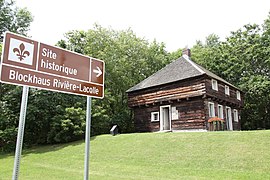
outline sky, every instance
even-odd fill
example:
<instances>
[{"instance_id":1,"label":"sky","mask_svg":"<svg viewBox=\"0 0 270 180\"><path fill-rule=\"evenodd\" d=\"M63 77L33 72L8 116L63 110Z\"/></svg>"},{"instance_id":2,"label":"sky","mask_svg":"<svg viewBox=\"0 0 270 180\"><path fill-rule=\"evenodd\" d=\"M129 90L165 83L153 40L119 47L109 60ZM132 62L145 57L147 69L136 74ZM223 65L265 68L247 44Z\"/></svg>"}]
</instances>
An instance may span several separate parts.
<instances>
[{"instance_id":1,"label":"sky","mask_svg":"<svg viewBox=\"0 0 270 180\"><path fill-rule=\"evenodd\" d=\"M56 42L64 38L64 34L72 30L87 30L93 28L95 23L100 25L105 28L110 28L116 30L126 30L131 28L136 35L151 42L155 39L159 42L164 42L168 51L173 52L180 48L191 47L195 44L196 40L204 41L207 36L214 32L222 40L229 36L231 31L235 31L249 23L253 24L255 23L261 25L268 16L270 9L270 0L16 0L16 5L21 8L26 7L32 14L34 18L30 28L29 35L35 40L54 46Z\"/></svg>"}]
</instances>

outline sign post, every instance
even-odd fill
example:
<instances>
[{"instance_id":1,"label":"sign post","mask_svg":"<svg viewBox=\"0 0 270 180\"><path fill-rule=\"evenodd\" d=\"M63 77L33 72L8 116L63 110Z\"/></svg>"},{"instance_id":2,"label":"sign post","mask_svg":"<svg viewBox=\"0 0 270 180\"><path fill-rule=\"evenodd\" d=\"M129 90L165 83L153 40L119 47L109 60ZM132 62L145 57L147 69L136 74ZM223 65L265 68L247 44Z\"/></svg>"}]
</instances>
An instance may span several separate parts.
<instances>
[{"instance_id":1,"label":"sign post","mask_svg":"<svg viewBox=\"0 0 270 180\"><path fill-rule=\"evenodd\" d=\"M86 143L85 152L85 180L87 180L89 175L90 138L91 120L91 97L103 99L104 95L104 81L105 65L104 61L94 58L86 56L57 47L38 42L16 34L8 32L6 32L3 45L2 60L0 64L0 81L5 83L24 86L21 106L20 119L17 140L15 159L14 163L13 180L18 179L23 138L28 94L28 86L31 87L60 92L78 95L87 96L87 109L85 143Z\"/></svg>"},{"instance_id":2,"label":"sign post","mask_svg":"<svg viewBox=\"0 0 270 180\"><path fill-rule=\"evenodd\" d=\"M90 139L91 131L90 133L91 127L91 97L87 97L87 109L86 114L87 112L86 117L86 124L85 141L85 157L84 174L84 180L88 180L89 178L89 165L90 149Z\"/></svg>"},{"instance_id":3,"label":"sign post","mask_svg":"<svg viewBox=\"0 0 270 180\"><path fill-rule=\"evenodd\" d=\"M17 136L16 150L15 155L14 163L13 174L12 180L17 180L18 178L20 166L21 153L22 149L23 141L24 129L26 113L27 104L28 96L29 87L27 86L23 86L23 90L21 104L20 114L19 125Z\"/></svg>"}]
</instances>

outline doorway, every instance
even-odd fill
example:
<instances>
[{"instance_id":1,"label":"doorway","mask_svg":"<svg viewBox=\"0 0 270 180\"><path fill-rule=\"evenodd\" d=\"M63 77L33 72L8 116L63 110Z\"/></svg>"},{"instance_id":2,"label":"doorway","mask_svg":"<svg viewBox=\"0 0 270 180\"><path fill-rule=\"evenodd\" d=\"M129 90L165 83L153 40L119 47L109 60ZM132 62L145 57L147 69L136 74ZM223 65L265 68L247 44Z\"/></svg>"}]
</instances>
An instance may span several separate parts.
<instances>
[{"instance_id":1,"label":"doorway","mask_svg":"<svg viewBox=\"0 0 270 180\"><path fill-rule=\"evenodd\" d=\"M232 121L232 117L231 108L230 107L226 107L226 120L227 130L233 130Z\"/></svg>"},{"instance_id":2,"label":"doorway","mask_svg":"<svg viewBox=\"0 0 270 180\"><path fill-rule=\"evenodd\" d=\"M165 105L167 106L160 106L160 131L171 131L171 106L169 105Z\"/></svg>"}]
</instances>

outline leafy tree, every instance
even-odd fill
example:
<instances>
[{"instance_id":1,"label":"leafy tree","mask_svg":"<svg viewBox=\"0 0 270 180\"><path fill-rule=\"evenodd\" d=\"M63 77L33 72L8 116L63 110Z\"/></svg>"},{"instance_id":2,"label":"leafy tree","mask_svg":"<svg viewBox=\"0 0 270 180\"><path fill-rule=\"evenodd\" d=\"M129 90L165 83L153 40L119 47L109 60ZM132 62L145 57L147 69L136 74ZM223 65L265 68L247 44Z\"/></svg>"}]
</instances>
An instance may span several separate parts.
<instances>
[{"instance_id":1,"label":"leafy tree","mask_svg":"<svg viewBox=\"0 0 270 180\"><path fill-rule=\"evenodd\" d=\"M52 130L52 123L55 123L56 119L58 120L60 119L55 117L63 117L67 114L66 109L69 108L85 108L85 98L78 96L42 90L31 88L29 93L29 97L27 111L25 130L25 144L44 144L48 143L48 135ZM74 138L72 134L68 135L73 139ZM51 135L50 136L52 138L56 138ZM57 132L54 133L57 134Z\"/></svg>"},{"instance_id":2,"label":"leafy tree","mask_svg":"<svg viewBox=\"0 0 270 180\"><path fill-rule=\"evenodd\" d=\"M92 114L93 118L92 123L94 133L96 134L109 132L110 127L114 124L118 124L123 132L129 132L133 130L132 116L127 106L127 99L126 90L166 65L169 61L169 53L165 51L165 45L162 43L158 43L154 41L150 43L143 39L137 37L132 30L120 31L115 31L111 29L102 28L101 26L95 24L95 27L88 31L71 31L66 34L66 41L60 40L58 44L69 49L82 53L89 56L105 60L106 65L105 82L105 96L104 100L93 100L93 107Z\"/></svg>"},{"instance_id":3,"label":"leafy tree","mask_svg":"<svg viewBox=\"0 0 270 180\"><path fill-rule=\"evenodd\" d=\"M269 101L270 103L269 94L270 69L267 52L270 46L267 46L267 39L263 37L266 33L262 30L260 26L255 24L253 25L248 24L243 27L243 29L240 29L232 33L232 34L227 40L222 49L224 53L228 57L228 61L227 70L224 74L230 78L232 82L240 87L246 93L245 106L243 111L242 128L247 129L270 128L269 120L270 118L268 111L269 111Z\"/></svg>"},{"instance_id":4,"label":"leafy tree","mask_svg":"<svg viewBox=\"0 0 270 180\"><path fill-rule=\"evenodd\" d=\"M215 34L211 33L213 34L210 34L210 35L206 37L205 44L206 47L214 47L219 45L220 41L219 40L219 36Z\"/></svg>"},{"instance_id":5,"label":"leafy tree","mask_svg":"<svg viewBox=\"0 0 270 180\"><path fill-rule=\"evenodd\" d=\"M1 111L0 116L0 150L3 151L8 151L13 150L14 147L15 149L17 130L19 117L19 113L16 113L20 111L20 105L19 101L21 97L21 92L22 88L18 86L10 86L12 85L8 86L15 88L11 90L6 93L6 94L2 95L2 98L0 102L1 103L0 110Z\"/></svg>"},{"instance_id":6,"label":"leafy tree","mask_svg":"<svg viewBox=\"0 0 270 180\"><path fill-rule=\"evenodd\" d=\"M80 139L82 139L85 132L85 126L86 128L85 119L85 110L82 110L82 108L76 108L72 107L70 108L66 108L65 110L65 114L63 115L58 115L54 116L50 125L50 130L48 134L48 141L49 143L53 143L68 142Z\"/></svg>"},{"instance_id":7,"label":"leafy tree","mask_svg":"<svg viewBox=\"0 0 270 180\"><path fill-rule=\"evenodd\" d=\"M66 40L60 40L58 43L59 46L90 56L105 60L106 65L105 92L105 96L104 100L92 99L92 125L91 134L94 135L108 133L112 125L117 124L120 126L122 132L133 132L132 114L127 105L127 99L126 90L150 75L160 69L168 63L170 54L165 51L165 44L154 41L150 43L143 39L137 37L130 29L125 31L117 31L96 26L88 31L71 31L66 34ZM85 125L85 118L86 98L84 97L52 92L31 88L29 92L29 96L26 120L25 128L24 141L25 145L68 142L84 137ZM0 121L0 146L4 145L7 151L14 148L19 117L21 93L21 87L9 85L1 89L4 95L1 99L2 107L0 108L3 112L0 117L4 121ZM10 147L7 148L8 142Z\"/></svg>"},{"instance_id":8,"label":"leafy tree","mask_svg":"<svg viewBox=\"0 0 270 180\"><path fill-rule=\"evenodd\" d=\"M33 18L30 12L25 8L19 8L15 7L15 2L12 0L0 0L0 39L1 43L3 39L3 34L5 31L9 31L23 35L27 36L26 35L29 30L30 25L33 20Z\"/></svg>"},{"instance_id":9,"label":"leafy tree","mask_svg":"<svg viewBox=\"0 0 270 180\"><path fill-rule=\"evenodd\" d=\"M269 106L270 100L269 95L270 83L270 62L269 58L270 52L270 33L269 29L270 16L265 21L263 25L261 26L254 24L248 24L244 26L236 31L231 32L231 35L224 42L220 42L217 36L213 35L207 36L205 44L197 43L192 49L192 56L197 62L240 88L245 92L245 104L242 113L242 129L259 129L270 128L270 119Z\"/></svg>"},{"instance_id":10,"label":"leafy tree","mask_svg":"<svg viewBox=\"0 0 270 180\"><path fill-rule=\"evenodd\" d=\"M18 119L19 105L21 94L21 88L12 85L4 84L0 83L0 149L1 151L13 149L15 145L18 123ZM5 31L9 31L24 35L27 35L27 31L29 30L30 24L33 20L31 13L25 8L22 9L15 7L15 2L12 0L0 0L0 55L2 52L2 46L3 36Z\"/></svg>"},{"instance_id":11,"label":"leafy tree","mask_svg":"<svg viewBox=\"0 0 270 180\"><path fill-rule=\"evenodd\" d=\"M179 48L179 49L175 51L170 53L169 58L169 59L174 60L175 60L181 57L182 55L182 53L183 49Z\"/></svg>"}]
</instances>

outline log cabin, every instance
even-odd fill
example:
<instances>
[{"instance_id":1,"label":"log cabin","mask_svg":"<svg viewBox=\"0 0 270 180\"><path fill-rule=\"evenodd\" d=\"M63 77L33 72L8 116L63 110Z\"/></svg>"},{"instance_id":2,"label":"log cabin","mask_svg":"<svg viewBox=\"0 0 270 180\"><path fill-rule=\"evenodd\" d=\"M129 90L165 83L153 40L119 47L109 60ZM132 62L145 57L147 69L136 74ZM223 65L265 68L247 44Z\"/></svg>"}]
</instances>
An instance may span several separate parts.
<instances>
[{"instance_id":1,"label":"log cabin","mask_svg":"<svg viewBox=\"0 0 270 180\"><path fill-rule=\"evenodd\" d=\"M183 56L169 64L144 80L127 90L128 98L128 106L133 110L134 120L134 124L136 132L176 131L187 130L205 131L216 130L240 130L241 110L243 106L243 92L239 89L225 80L197 64L190 59L190 50L186 49L183 53ZM215 119L220 119L221 123L216 129L211 126Z\"/></svg>"}]
</instances>

